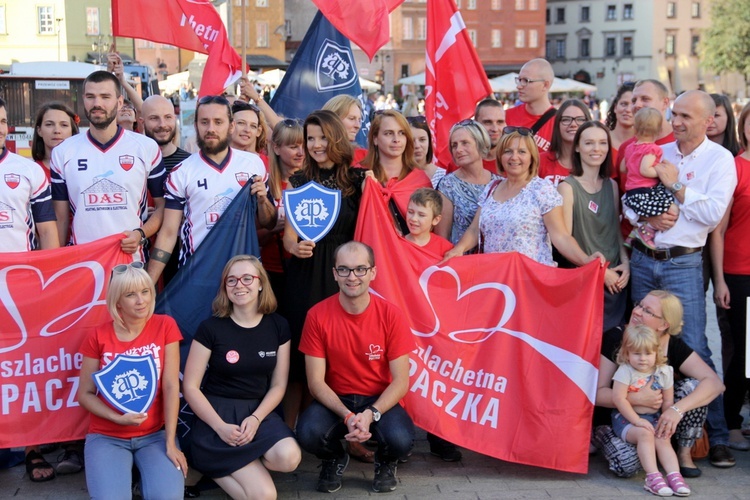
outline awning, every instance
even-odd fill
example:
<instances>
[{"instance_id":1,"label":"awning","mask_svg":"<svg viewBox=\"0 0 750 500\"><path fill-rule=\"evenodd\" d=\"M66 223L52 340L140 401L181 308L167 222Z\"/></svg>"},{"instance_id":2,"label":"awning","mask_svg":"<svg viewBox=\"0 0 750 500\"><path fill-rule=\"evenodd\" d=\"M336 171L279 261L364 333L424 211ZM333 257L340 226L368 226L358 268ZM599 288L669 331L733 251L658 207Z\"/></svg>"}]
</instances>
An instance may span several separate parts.
<instances>
[{"instance_id":1,"label":"awning","mask_svg":"<svg viewBox=\"0 0 750 500\"><path fill-rule=\"evenodd\" d=\"M270 69L287 68L290 64L270 56L249 54L246 58L247 63L251 69L255 70L262 69Z\"/></svg>"}]
</instances>

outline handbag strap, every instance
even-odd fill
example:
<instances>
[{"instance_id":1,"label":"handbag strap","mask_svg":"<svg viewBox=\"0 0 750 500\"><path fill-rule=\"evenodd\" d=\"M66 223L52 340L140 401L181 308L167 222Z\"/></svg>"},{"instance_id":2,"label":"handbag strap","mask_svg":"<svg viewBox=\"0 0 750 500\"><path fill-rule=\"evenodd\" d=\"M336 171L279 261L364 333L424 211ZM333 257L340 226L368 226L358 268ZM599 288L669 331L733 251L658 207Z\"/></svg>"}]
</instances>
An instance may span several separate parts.
<instances>
[{"instance_id":1,"label":"handbag strap","mask_svg":"<svg viewBox=\"0 0 750 500\"><path fill-rule=\"evenodd\" d=\"M531 129L535 136L541 128L556 114L557 110L553 107L551 107L543 114L531 128Z\"/></svg>"}]
</instances>

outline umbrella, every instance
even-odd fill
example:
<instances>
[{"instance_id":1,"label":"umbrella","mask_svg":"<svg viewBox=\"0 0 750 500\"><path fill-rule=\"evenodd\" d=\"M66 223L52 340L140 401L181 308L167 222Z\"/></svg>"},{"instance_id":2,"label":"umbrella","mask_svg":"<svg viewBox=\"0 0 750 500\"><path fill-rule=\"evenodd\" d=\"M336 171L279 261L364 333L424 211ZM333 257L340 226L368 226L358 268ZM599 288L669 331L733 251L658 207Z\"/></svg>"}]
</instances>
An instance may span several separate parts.
<instances>
[{"instance_id":1,"label":"umbrella","mask_svg":"<svg viewBox=\"0 0 750 500\"><path fill-rule=\"evenodd\" d=\"M373 82L364 78L360 76L359 79L360 86L362 90L379 90L381 87L381 85L375 82Z\"/></svg>"},{"instance_id":2,"label":"umbrella","mask_svg":"<svg viewBox=\"0 0 750 500\"><path fill-rule=\"evenodd\" d=\"M490 79L489 82L493 92L502 93L506 93L515 92L517 89L515 79L519 74L512 72L507 74Z\"/></svg>"},{"instance_id":3,"label":"umbrella","mask_svg":"<svg viewBox=\"0 0 750 500\"><path fill-rule=\"evenodd\" d=\"M425 71L408 77L401 78L398 82L399 84L414 85L424 86L426 78Z\"/></svg>"}]
</instances>

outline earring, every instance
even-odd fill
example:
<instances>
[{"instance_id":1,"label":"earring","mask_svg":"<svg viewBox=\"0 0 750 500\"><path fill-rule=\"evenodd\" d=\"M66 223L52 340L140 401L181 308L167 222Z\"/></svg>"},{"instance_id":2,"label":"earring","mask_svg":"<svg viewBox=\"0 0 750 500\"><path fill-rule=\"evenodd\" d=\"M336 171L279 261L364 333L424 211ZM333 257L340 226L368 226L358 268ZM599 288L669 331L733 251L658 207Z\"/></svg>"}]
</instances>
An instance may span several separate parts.
<instances>
[{"instance_id":1,"label":"earring","mask_svg":"<svg viewBox=\"0 0 750 500\"><path fill-rule=\"evenodd\" d=\"M262 291L262 287L259 287L259 292Z\"/></svg>"}]
</instances>

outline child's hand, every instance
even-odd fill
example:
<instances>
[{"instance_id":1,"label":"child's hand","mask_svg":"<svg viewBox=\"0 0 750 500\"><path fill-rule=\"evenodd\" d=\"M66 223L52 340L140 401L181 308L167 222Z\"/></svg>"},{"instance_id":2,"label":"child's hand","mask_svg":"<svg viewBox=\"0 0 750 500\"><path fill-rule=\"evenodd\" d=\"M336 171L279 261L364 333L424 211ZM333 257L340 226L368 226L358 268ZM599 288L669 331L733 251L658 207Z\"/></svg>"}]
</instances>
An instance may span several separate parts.
<instances>
[{"instance_id":1,"label":"child's hand","mask_svg":"<svg viewBox=\"0 0 750 500\"><path fill-rule=\"evenodd\" d=\"M633 424L637 427L643 428L655 433L655 431L653 425L647 420L643 418L640 418Z\"/></svg>"}]
</instances>

